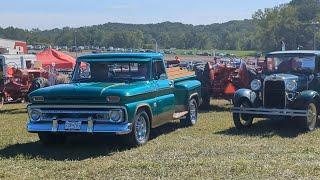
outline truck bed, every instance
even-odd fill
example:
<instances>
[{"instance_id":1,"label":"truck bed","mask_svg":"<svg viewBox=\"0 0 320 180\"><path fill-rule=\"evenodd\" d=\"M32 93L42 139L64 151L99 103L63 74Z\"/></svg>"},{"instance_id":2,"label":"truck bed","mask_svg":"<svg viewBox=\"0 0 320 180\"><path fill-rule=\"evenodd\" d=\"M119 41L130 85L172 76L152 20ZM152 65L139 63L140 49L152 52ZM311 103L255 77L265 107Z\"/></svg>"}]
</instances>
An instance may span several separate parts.
<instances>
[{"instance_id":1,"label":"truck bed","mask_svg":"<svg viewBox=\"0 0 320 180\"><path fill-rule=\"evenodd\" d=\"M179 67L173 67L171 68L167 68L167 71L168 79L175 81L184 80L195 76L195 72L186 70L187 69L183 69Z\"/></svg>"}]
</instances>

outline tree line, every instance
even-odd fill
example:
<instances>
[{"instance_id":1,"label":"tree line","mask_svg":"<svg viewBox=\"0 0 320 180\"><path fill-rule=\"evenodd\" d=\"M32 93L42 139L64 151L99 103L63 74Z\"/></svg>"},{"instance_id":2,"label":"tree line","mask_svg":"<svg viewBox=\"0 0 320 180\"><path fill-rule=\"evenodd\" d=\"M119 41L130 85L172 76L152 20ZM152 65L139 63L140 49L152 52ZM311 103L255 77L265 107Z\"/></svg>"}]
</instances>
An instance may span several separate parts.
<instances>
[{"instance_id":1,"label":"tree line","mask_svg":"<svg viewBox=\"0 0 320 180\"><path fill-rule=\"evenodd\" d=\"M320 0L292 0L290 3L281 5L276 7L257 11L250 20L231 21L224 23L217 23L209 25L192 25L179 23L167 22L152 24L134 24L112 23L76 28L65 27L61 29L41 30L37 29L27 30L12 27L4 28L0 28L0 37L27 41L30 44L43 44L64 46L83 45L92 45L97 46L131 48L150 48L156 40L161 48L198 49L215 49L238 50L259 50L266 51L280 49L282 41L286 43L288 49L297 49L297 47L304 49L313 49L314 39L316 40L317 48L320 49L320 35L319 28L316 22L320 22Z\"/></svg>"}]
</instances>

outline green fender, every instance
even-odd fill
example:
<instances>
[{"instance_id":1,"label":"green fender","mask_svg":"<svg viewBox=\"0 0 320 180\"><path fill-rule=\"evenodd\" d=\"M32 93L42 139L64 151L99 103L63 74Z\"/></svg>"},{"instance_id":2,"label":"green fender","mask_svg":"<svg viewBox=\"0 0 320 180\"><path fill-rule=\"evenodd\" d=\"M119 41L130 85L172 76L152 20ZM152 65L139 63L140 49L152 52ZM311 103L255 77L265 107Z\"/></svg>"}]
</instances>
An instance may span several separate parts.
<instances>
[{"instance_id":1,"label":"green fender","mask_svg":"<svg viewBox=\"0 0 320 180\"><path fill-rule=\"evenodd\" d=\"M233 98L234 105L238 104L240 100L245 99L246 99L253 104L255 104L257 98L257 94L253 91L249 89L240 89L236 91L234 95L234 100Z\"/></svg>"},{"instance_id":2,"label":"green fender","mask_svg":"<svg viewBox=\"0 0 320 180\"><path fill-rule=\"evenodd\" d=\"M294 104L294 107L298 109L304 108L306 104L314 100L315 100L317 104L316 104L319 108L319 102L320 96L318 92L310 90L306 90L308 91L304 91L299 94L296 98L293 104Z\"/></svg>"}]
</instances>

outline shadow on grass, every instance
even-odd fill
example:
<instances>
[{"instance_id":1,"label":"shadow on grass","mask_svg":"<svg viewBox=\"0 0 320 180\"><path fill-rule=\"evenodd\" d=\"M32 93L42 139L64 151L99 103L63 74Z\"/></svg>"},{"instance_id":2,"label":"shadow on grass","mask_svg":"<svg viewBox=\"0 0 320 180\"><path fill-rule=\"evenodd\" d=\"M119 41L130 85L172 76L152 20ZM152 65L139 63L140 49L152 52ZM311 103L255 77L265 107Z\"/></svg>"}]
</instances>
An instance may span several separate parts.
<instances>
[{"instance_id":1,"label":"shadow on grass","mask_svg":"<svg viewBox=\"0 0 320 180\"><path fill-rule=\"evenodd\" d=\"M242 130L237 129L233 127L229 129L215 133L216 134L228 135L233 136L255 136L266 137L279 136L285 138L294 138L302 134L306 133L306 132L303 128L302 123L296 120L284 119L286 120L267 119L265 119L254 123L250 128Z\"/></svg>"},{"instance_id":2,"label":"shadow on grass","mask_svg":"<svg viewBox=\"0 0 320 180\"><path fill-rule=\"evenodd\" d=\"M25 109L18 108L14 109L10 109L0 110L0 114L23 114L27 113L27 110Z\"/></svg>"},{"instance_id":3,"label":"shadow on grass","mask_svg":"<svg viewBox=\"0 0 320 180\"><path fill-rule=\"evenodd\" d=\"M212 104L208 107L204 107L199 109L199 113L203 113L214 112L227 112L225 111L229 112L231 107L231 104L230 106L226 105L214 105Z\"/></svg>"},{"instance_id":4,"label":"shadow on grass","mask_svg":"<svg viewBox=\"0 0 320 180\"><path fill-rule=\"evenodd\" d=\"M60 145L46 146L39 142L40 141L21 144L10 145L5 148L0 150L0 158L13 158L17 156L22 155L28 158L40 158L48 160L55 160L59 161L70 160L81 160L103 156L109 156L113 154L131 149L131 148L126 142L124 136L106 135L73 135L68 138L66 143ZM163 126L152 130L150 136L150 140L156 139L158 137L162 135L168 134L182 127L177 123L173 122L167 124Z\"/></svg>"}]
</instances>

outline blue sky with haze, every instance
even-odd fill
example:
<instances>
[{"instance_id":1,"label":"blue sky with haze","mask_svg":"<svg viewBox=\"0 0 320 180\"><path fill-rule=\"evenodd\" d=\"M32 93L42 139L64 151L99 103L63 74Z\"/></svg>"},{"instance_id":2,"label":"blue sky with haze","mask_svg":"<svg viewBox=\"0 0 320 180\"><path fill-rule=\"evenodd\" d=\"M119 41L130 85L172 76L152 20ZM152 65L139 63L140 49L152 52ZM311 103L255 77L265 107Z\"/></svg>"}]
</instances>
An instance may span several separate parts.
<instances>
[{"instance_id":1,"label":"blue sky with haze","mask_svg":"<svg viewBox=\"0 0 320 180\"><path fill-rule=\"evenodd\" d=\"M1 2L0 11L0 27L6 27L11 26L29 29L33 28L46 29L59 28L67 26L72 27L76 27L103 24L109 22L134 23L144 24L147 23L156 23L166 21L179 22L196 25L201 24L206 24L219 23L234 20L249 19L256 10L273 7L291 1L289 0L199 0L195 1L189 0L101 0L56 0L52 1L42 0L5 0Z\"/></svg>"}]
</instances>

